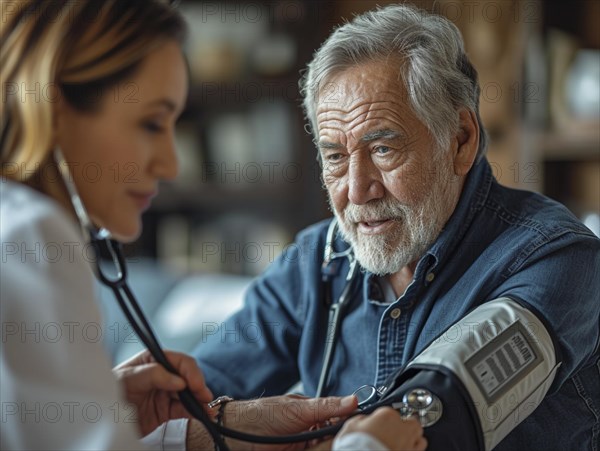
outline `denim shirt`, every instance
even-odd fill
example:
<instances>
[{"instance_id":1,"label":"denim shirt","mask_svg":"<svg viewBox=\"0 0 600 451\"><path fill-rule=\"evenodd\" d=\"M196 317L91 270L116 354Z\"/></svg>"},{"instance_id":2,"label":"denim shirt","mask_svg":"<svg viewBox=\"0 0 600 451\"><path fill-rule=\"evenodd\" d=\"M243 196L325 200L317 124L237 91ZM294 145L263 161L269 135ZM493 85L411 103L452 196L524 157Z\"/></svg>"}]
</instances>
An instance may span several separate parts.
<instances>
[{"instance_id":1,"label":"denim shirt","mask_svg":"<svg viewBox=\"0 0 600 451\"><path fill-rule=\"evenodd\" d=\"M505 438L496 449L574 449L597 450L600 439L600 370L599 347L600 311L600 240L584 226L563 206L539 194L502 187L495 181L487 160L483 159L471 169L456 209L435 242L417 264L412 282L395 302L387 302L379 278L365 271L360 273L353 298L344 316L331 367L326 395L346 395L365 384L380 386L387 377L415 357L434 339L457 340L456 331L451 326L480 304L502 297L509 297L530 308L544 323L557 344L557 361L563 361L548 393L538 408ZM314 395L320 375L327 332L328 314L321 271L328 220L303 230L297 238L249 289L243 309L224 322L218 331L202 339L195 354L213 392L243 398L281 394L301 380L305 395ZM348 262L340 260L332 285L333 300L337 299L345 284ZM343 249L348 246L337 238L336 248Z\"/></svg>"}]
</instances>

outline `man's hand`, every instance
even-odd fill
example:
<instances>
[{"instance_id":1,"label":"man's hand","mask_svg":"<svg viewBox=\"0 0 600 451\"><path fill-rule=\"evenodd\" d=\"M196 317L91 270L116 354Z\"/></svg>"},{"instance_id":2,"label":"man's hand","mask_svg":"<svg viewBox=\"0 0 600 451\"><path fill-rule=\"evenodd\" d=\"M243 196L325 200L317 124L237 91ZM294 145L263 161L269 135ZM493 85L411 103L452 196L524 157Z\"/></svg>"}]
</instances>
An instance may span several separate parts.
<instances>
[{"instance_id":1,"label":"man's hand","mask_svg":"<svg viewBox=\"0 0 600 451\"><path fill-rule=\"evenodd\" d=\"M358 415L348 420L340 431L336 437L337 438L353 432L361 432L369 434L377 439L386 446L389 450L407 450L422 451L426 449L427 445L427 441L423 435L423 429L418 421L414 419L403 419L396 410L390 407L381 407L368 416L362 415Z\"/></svg>"},{"instance_id":2,"label":"man's hand","mask_svg":"<svg viewBox=\"0 0 600 451\"><path fill-rule=\"evenodd\" d=\"M244 432L260 435L272 436L294 434L308 430L312 426L337 417L345 417L352 413L357 407L357 401L354 396L311 399L295 395L289 395L245 401L238 401L227 403L224 410L223 421L224 426ZM271 445L255 444L229 439L225 439L229 447L233 450L300 450L305 448L305 442L280 445Z\"/></svg>"},{"instance_id":3,"label":"man's hand","mask_svg":"<svg viewBox=\"0 0 600 451\"><path fill-rule=\"evenodd\" d=\"M213 398L212 394L205 384L203 376L194 359L184 354L170 351L165 351L168 360L178 372L179 376L170 373L154 360L148 351L144 351L114 368L113 372L124 388L127 401L133 403L137 409L138 425L143 437L151 432L167 420L179 418L192 418L177 398L177 392L188 387L200 402L205 403L210 402Z\"/></svg>"}]
</instances>

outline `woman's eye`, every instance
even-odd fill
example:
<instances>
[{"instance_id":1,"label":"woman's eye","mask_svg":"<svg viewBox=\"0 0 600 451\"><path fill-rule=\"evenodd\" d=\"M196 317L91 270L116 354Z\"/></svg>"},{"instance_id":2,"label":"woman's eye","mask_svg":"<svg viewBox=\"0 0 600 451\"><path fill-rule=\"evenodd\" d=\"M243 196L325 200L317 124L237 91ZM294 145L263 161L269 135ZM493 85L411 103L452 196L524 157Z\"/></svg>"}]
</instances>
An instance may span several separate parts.
<instances>
[{"instance_id":1,"label":"woman's eye","mask_svg":"<svg viewBox=\"0 0 600 451\"><path fill-rule=\"evenodd\" d=\"M148 131L152 133L160 133L164 131L164 129L160 124L150 121L149 122L145 122L143 123L143 127Z\"/></svg>"}]
</instances>

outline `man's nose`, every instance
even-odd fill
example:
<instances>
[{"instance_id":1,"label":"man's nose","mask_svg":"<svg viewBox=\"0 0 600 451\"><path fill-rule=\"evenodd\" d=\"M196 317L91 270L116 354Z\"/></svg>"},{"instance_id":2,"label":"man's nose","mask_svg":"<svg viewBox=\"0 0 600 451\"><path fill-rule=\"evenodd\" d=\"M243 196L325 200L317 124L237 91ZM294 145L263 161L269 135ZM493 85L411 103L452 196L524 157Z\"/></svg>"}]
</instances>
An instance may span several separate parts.
<instances>
[{"instance_id":1,"label":"man's nose","mask_svg":"<svg viewBox=\"0 0 600 451\"><path fill-rule=\"evenodd\" d=\"M381 180L381 176L380 172L372 161L369 155L354 155L349 164L348 175L348 198L351 203L358 205L365 204L374 199L384 198L385 190Z\"/></svg>"}]
</instances>

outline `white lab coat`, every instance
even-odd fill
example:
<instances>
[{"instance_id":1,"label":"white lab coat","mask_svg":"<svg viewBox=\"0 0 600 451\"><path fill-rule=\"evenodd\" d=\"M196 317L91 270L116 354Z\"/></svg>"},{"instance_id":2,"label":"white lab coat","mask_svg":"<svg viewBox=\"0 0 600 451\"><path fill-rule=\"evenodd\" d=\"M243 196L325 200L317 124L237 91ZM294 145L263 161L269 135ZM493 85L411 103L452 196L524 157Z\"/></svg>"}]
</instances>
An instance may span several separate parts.
<instances>
[{"instance_id":1,"label":"white lab coat","mask_svg":"<svg viewBox=\"0 0 600 451\"><path fill-rule=\"evenodd\" d=\"M0 444L2 449L141 449L145 446L140 442L132 408L124 401L118 385L112 374L110 361L102 346L102 336L107 333L94 300L94 276L91 267L92 249L82 241L81 231L62 208L50 199L23 185L0 179L0 235L1 239L0 294L2 332L0 366L1 401ZM164 425L144 439L144 443L154 448L171 449L185 449L186 420L176 420Z\"/></svg>"}]
</instances>

